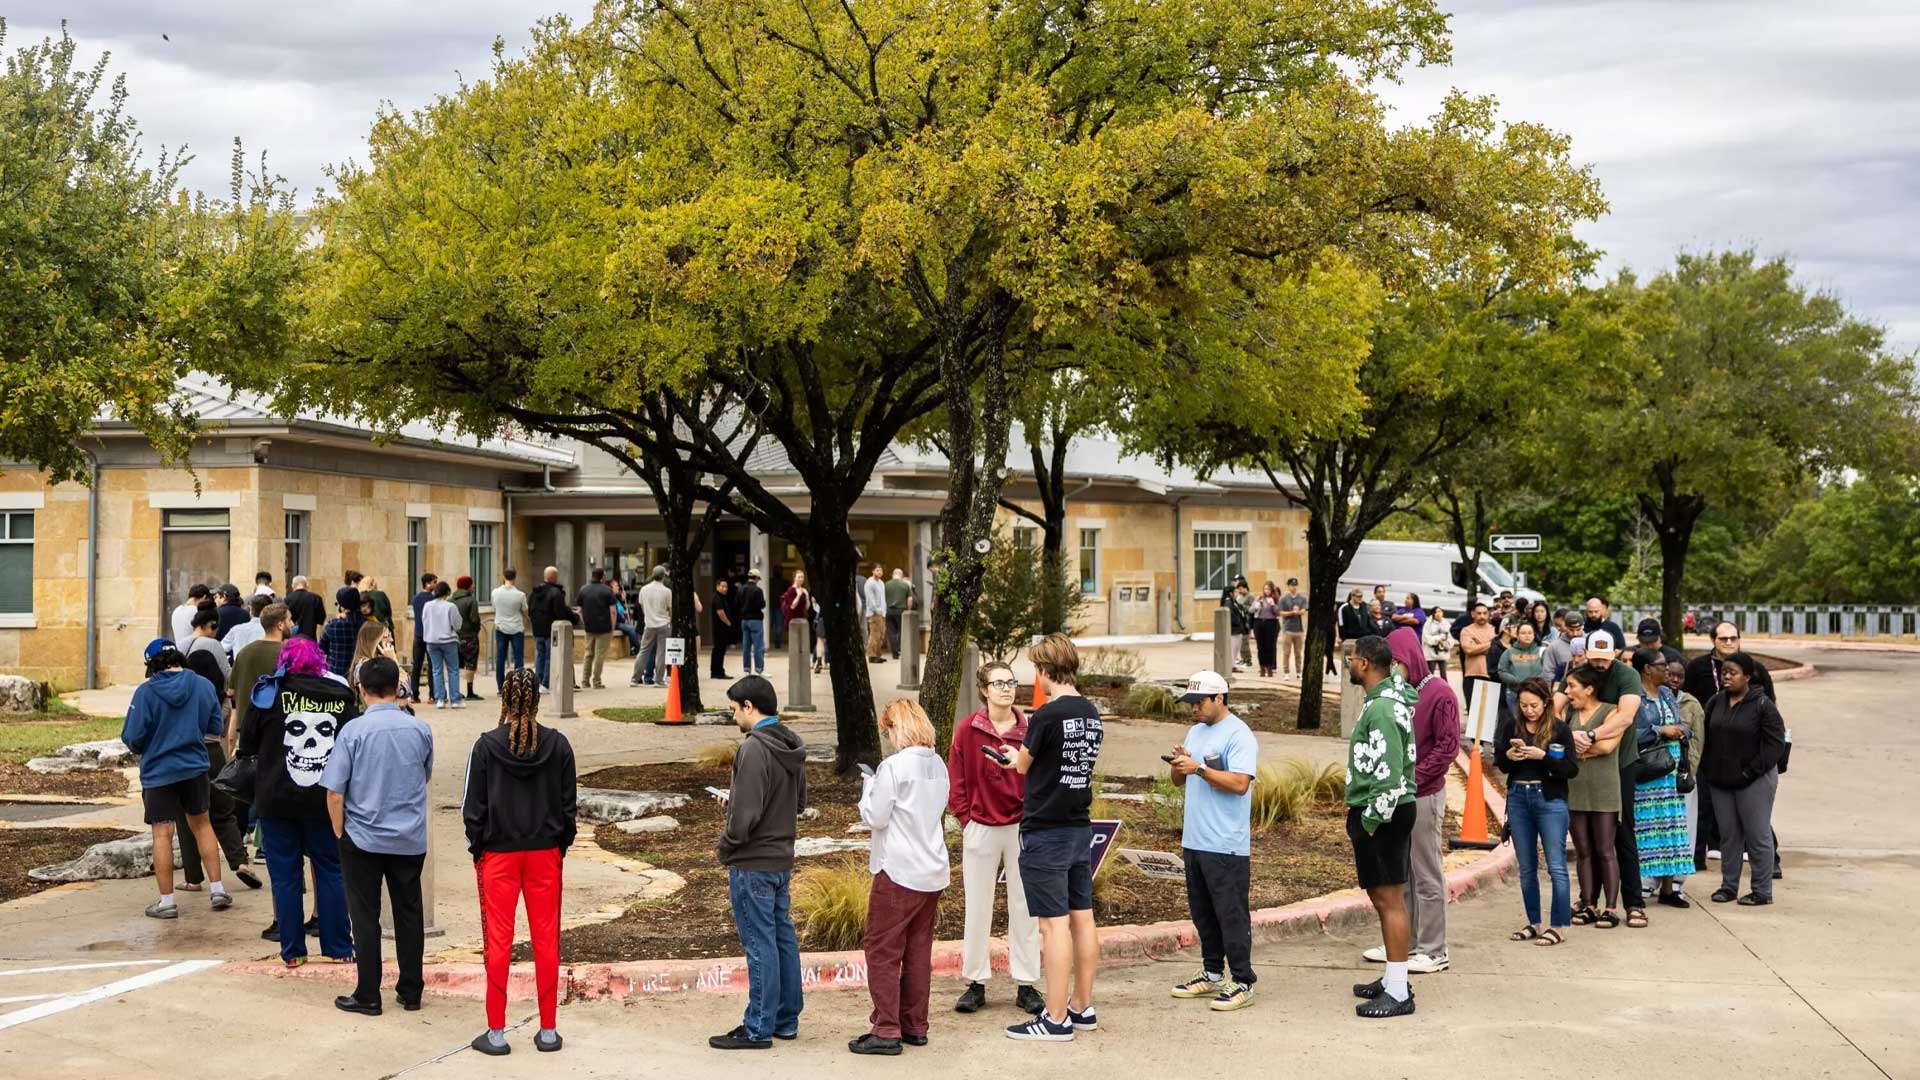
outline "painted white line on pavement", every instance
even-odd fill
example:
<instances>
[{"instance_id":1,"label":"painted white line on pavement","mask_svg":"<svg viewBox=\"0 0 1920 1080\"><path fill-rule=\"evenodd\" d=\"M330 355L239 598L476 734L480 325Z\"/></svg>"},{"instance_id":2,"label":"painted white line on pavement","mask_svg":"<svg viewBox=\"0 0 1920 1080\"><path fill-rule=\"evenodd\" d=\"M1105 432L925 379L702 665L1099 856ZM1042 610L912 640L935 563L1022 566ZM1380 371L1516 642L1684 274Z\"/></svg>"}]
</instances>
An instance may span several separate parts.
<instances>
[{"instance_id":1,"label":"painted white line on pavement","mask_svg":"<svg viewBox=\"0 0 1920 1080\"><path fill-rule=\"evenodd\" d=\"M0 1031L108 998L135 991L220 965L219 960L196 960L176 963L161 969L150 971L33 1006L0 1015Z\"/></svg>"},{"instance_id":2,"label":"painted white line on pavement","mask_svg":"<svg viewBox=\"0 0 1920 1080\"><path fill-rule=\"evenodd\" d=\"M0 977L68 971L103 969L131 966L156 966L170 963L164 960L134 960L130 961L82 963L0 971Z\"/></svg>"},{"instance_id":3,"label":"painted white line on pavement","mask_svg":"<svg viewBox=\"0 0 1920 1080\"><path fill-rule=\"evenodd\" d=\"M4 997L0 997L0 1004L8 1004L24 1002L46 1000L68 996L71 992L63 992L59 993L50 993Z\"/></svg>"}]
</instances>

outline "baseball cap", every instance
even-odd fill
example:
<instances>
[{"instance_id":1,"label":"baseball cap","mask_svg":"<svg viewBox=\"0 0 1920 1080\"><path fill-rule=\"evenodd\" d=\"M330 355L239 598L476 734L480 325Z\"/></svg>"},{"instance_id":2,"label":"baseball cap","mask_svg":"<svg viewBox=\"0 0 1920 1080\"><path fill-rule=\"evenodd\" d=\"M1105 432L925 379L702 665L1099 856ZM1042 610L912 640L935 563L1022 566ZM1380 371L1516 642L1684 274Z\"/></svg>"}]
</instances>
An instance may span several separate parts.
<instances>
[{"instance_id":1,"label":"baseball cap","mask_svg":"<svg viewBox=\"0 0 1920 1080\"><path fill-rule=\"evenodd\" d=\"M151 640L143 651L143 661L150 662L164 651L177 649L175 642L168 638L162 637Z\"/></svg>"},{"instance_id":2,"label":"baseball cap","mask_svg":"<svg viewBox=\"0 0 1920 1080\"><path fill-rule=\"evenodd\" d=\"M1229 686L1222 676L1211 670L1203 670L1194 673L1188 680L1187 689L1177 700L1187 704L1196 703L1208 697L1226 695L1229 691Z\"/></svg>"},{"instance_id":3,"label":"baseball cap","mask_svg":"<svg viewBox=\"0 0 1920 1080\"><path fill-rule=\"evenodd\" d=\"M1604 630L1597 630L1589 633L1586 645L1588 655L1612 656L1615 652L1616 646L1612 639L1611 634Z\"/></svg>"},{"instance_id":4,"label":"baseball cap","mask_svg":"<svg viewBox=\"0 0 1920 1080\"><path fill-rule=\"evenodd\" d=\"M358 609L360 602L360 595L359 590L351 586L343 586L336 590L335 598L337 606L353 611Z\"/></svg>"},{"instance_id":5,"label":"baseball cap","mask_svg":"<svg viewBox=\"0 0 1920 1080\"><path fill-rule=\"evenodd\" d=\"M1651 618L1645 618L1638 623L1636 634L1639 641L1644 644L1662 637L1662 627L1658 620Z\"/></svg>"},{"instance_id":6,"label":"baseball cap","mask_svg":"<svg viewBox=\"0 0 1920 1080\"><path fill-rule=\"evenodd\" d=\"M748 570L747 577L750 579L758 580L761 576L760 572L757 568Z\"/></svg>"}]
</instances>

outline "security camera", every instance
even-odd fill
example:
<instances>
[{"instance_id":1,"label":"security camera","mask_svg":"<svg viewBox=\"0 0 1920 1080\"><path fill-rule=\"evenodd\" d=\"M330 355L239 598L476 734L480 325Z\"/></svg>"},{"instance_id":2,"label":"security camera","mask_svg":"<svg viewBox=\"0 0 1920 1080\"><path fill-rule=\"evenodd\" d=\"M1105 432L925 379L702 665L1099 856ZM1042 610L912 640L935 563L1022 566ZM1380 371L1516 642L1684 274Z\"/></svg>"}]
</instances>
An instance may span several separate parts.
<instances>
[{"instance_id":1,"label":"security camera","mask_svg":"<svg viewBox=\"0 0 1920 1080\"><path fill-rule=\"evenodd\" d=\"M265 464L268 459L271 441L266 439L261 439L253 442L251 449L252 460L257 464Z\"/></svg>"}]
</instances>

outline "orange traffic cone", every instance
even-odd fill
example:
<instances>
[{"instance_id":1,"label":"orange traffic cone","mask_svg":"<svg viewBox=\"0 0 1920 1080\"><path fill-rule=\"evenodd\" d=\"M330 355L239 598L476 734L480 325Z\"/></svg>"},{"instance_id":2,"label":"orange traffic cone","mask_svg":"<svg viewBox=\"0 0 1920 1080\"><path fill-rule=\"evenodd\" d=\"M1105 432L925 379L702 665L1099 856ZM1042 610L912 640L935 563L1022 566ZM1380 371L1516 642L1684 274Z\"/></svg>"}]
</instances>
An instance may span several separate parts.
<instances>
[{"instance_id":1,"label":"orange traffic cone","mask_svg":"<svg viewBox=\"0 0 1920 1080\"><path fill-rule=\"evenodd\" d=\"M669 666L668 692L663 724L683 724L689 722L684 718L681 703L681 691L679 665Z\"/></svg>"},{"instance_id":2,"label":"orange traffic cone","mask_svg":"<svg viewBox=\"0 0 1920 1080\"><path fill-rule=\"evenodd\" d=\"M1469 760L1467 773L1465 805L1462 813L1460 834L1452 840L1451 847L1490 849L1498 845L1489 839L1486 787L1483 775L1482 757L1477 744L1469 743L1467 750Z\"/></svg>"},{"instance_id":3,"label":"orange traffic cone","mask_svg":"<svg viewBox=\"0 0 1920 1080\"><path fill-rule=\"evenodd\" d=\"M1037 710L1047 702L1048 698L1042 682L1036 673L1031 709Z\"/></svg>"}]
</instances>

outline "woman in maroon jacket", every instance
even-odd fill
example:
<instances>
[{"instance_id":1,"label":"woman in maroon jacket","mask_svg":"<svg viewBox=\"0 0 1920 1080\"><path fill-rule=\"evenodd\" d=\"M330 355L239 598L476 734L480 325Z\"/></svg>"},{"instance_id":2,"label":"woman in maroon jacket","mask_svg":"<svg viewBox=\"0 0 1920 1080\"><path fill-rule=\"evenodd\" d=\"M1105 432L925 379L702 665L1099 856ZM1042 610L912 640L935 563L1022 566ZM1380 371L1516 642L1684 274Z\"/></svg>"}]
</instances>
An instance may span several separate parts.
<instances>
[{"instance_id":1,"label":"woman in maroon jacket","mask_svg":"<svg viewBox=\"0 0 1920 1080\"><path fill-rule=\"evenodd\" d=\"M993 918L996 882L1004 867L1007 885L1009 968L1017 987L1017 1006L1032 1014L1043 1007L1043 1000L1033 986L1041 976L1038 923L1028 912L1018 862L1025 778L1015 770L1001 768L986 756L982 749L1021 744L1026 736L1027 718L1013 706L1019 683L1008 665L989 661L975 673L986 706L955 727L948 765L950 789L948 809L963 826L962 878L966 899L962 973L970 984L955 1006L957 1012L972 1013L985 1004L985 983L991 976L989 940Z\"/></svg>"},{"instance_id":2,"label":"woman in maroon jacket","mask_svg":"<svg viewBox=\"0 0 1920 1080\"><path fill-rule=\"evenodd\" d=\"M805 571L795 570L792 582L782 595L779 601L784 625L791 627L797 622L805 623L811 628L814 611L814 600L806 585ZM820 656L822 645L819 636L815 635L810 643L813 659L813 669L816 674L821 671Z\"/></svg>"},{"instance_id":3,"label":"woman in maroon jacket","mask_svg":"<svg viewBox=\"0 0 1920 1080\"><path fill-rule=\"evenodd\" d=\"M1418 698L1414 714L1416 805L1417 813L1410 852L1410 887L1406 890L1412 934L1409 970L1419 974L1444 971L1450 963L1446 943L1446 893L1442 845L1446 775L1459 752L1461 723L1458 699L1448 682L1428 670L1419 631L1405 625L1391 631L1386 638L1395 661ZM1384 963L1385 953L1367 950L1367 959Z\"/></svg>"}]
</instances>

